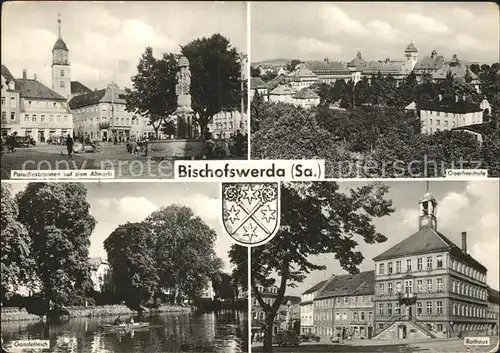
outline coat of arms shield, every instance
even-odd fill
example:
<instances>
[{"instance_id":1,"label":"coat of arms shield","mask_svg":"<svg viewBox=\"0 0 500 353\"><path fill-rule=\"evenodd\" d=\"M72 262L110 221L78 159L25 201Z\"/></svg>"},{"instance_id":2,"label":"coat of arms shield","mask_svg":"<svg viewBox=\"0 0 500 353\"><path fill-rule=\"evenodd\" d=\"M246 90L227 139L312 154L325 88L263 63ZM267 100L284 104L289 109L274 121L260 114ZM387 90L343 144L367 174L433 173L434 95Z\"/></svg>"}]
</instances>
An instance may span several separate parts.
<instances>
[{"instance_id":1,"label":"coat of arms shield","mask_svg":"<svg viewBox=\"0 0 500 353\"><path fill-rule=\"evenodd\" d=\"M279 204L280 197L279 192L279 184L276 182L267 182L263 183L222 183L222 219L225 230L237 244L245 246L256 246L261 245L272 239L273 236L277 233L279 226L280 211Z\"/></svg>"}]
</instances>

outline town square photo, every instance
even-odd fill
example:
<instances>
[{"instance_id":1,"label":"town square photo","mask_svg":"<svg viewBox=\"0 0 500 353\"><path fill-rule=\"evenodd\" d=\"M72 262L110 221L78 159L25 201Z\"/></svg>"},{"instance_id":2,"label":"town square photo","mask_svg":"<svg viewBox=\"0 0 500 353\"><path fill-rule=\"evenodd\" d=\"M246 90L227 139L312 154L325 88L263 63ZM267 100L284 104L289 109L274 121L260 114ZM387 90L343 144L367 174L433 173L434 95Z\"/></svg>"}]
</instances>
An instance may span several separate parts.
<instances>
[{"instance_id":1,"label":"town square photo","mask_svg":"<svg viewBox=\"0 0 500 353\"><path fill-rule=\"evenodd\" d=\"M214 352L235 353L248 351L248 281L247 248L241 253L238 245L233 244L220 223L220 192L218 183L117 182L111 183L36 183L2 182L1 187L1 325L2 345L9 351L19 340L49 340L52 352L138 353L149 352Z\"/></svg>"},{"instance_id":2,"label":"town square photo","mask_svg":"<svg viewBox=\"0 0 500 353\"><path fill-rule=\"evenodd\" d=\"M181 159L246 159L248 134L247 45L247 4L243 2L49 2L11 2L4 4L2 14L2 87L1 91L2 179L9 179L12 170L97 169L114 170L115 178L173 178L174 161Z\"/></svg>"},{"instance_id":3,"label":"town square photo","mask_svg":"<svg viewBox=\"0 0 500 353\"><path fill-rule=\"evenodd\" d=\"M500 45L498 5L485 2L316 2L255 2L250 4L251 68L250 94L251 99L251 159L278 159L317 158L326 160L326 178L370 178L437 177L445 175L447 169L487 170L490 177L500 177L499 163L500 67L499 61Z\"/></svg>"},{"instance_id":4,"label":"town square photo","mask_svg":"<svg viewBox=\"0 0 500 353\"><path fill-rule=\"evenodd\" d=\"M264 245L251 249L251 332L252 352L288 351L293 352L484 352L491 351L498 343L499 305L499 180L491 179L482 181L393 181L389 182L357 181L290 182L281 184L281 208L280 229L274 238ZM484 346L469 346L464 338L480 338Z\"/></svg>"}]
</instances>

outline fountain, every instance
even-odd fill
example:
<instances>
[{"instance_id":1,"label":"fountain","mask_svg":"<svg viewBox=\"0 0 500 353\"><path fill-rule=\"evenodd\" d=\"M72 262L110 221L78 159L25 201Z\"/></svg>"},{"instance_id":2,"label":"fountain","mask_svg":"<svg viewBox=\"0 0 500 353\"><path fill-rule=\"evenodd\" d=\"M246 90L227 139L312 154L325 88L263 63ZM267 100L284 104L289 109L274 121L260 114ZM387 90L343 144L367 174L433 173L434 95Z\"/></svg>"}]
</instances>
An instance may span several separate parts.
<instances>
[{"instance_id":1,"label":"fountain","mask_svg":"<svg viewBox=\"0 0 500 353\"><path fill-rule=\"evenodd\" d=\"M194 112L191 106L191 97L190 93L191 77L191 73L189 69L189 61L185 56L181 56L178 61L179 70L176 75L177 83L176 88L177 104L177 108L174 115L177 119L176 126L176 138L168 140L153 140L148 142L148 156L162 159L166 158L179 159L199 159L203 158L204 141L194 138L194 131L193 118Z\"/></svg>"}]
</instances>

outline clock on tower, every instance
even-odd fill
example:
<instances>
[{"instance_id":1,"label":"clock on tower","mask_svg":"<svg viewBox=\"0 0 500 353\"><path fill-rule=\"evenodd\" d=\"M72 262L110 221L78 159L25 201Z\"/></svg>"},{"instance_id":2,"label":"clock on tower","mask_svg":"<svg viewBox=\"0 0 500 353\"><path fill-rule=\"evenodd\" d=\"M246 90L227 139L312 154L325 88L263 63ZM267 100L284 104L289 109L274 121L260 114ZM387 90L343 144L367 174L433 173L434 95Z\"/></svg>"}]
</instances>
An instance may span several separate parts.
<instances>
[{"instance_id":1,"label":"clock on tower","mask_svg":"<svg viewBox=\"0 0 500 353\"><path fill-rule=\"evenodd\" d=\"M428 191L426 193L419 202L420 208L419 225L419 229L428 228L432 228L430 229L436 230L437 226L436 217L436 212L437 202L433 195Z\"/></svg>"}]
</instances>

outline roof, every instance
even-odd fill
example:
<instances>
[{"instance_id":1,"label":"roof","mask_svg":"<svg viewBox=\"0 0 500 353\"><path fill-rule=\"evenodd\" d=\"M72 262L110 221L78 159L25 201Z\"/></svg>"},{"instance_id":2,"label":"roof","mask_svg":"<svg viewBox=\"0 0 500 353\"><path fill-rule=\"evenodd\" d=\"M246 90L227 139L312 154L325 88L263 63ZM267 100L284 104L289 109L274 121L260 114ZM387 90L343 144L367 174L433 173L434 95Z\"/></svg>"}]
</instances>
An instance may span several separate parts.
<instances>
[{"instance_id":1,"label":"roof","mask_svg":"<svg viewBox=\"0 0 500 353\"><path fill-rule=\"evenodd\" d=\"M66 44L62 39L63 38L58 38L53 47L53 51L58 50L62 50L69 51Z\"/></svg>"},{"instance_id":2,"label":"roof","mask_svg":"<svg viewBox=\"0 0 500 353\"><path fill-rule=\"evenodd\" d=\"M477 133L483 136L487 135L490 130L491 130L491 125L493 125L489 122L482 122L484 123L474 124L452 128L452 131L468 131L472 132Z\"/></svg>"},{"instance_id":3,"label":"roof","mask_svg":"<svg viewBox=\"0 0 500 353\"><path fill-rule=\"evenodd\" d=\"M473 80L477 80L478 76L468 69L470 68L460 64L454 66L450 65L444 66L437 70L432 76L433 79L446 79L450 73L454 78L461 79L465 79L467 74Z\"/></svg>"},{"instance_id":4,"label":"roof","mask_svg":"<svg viewBox=\"0 0 500 353\"><path fill-rule=\"evenodd\" d=\"M251 77L250 82L250 88L251 90L258 89L263 89L267 88L267 84L259 77Z\"/></svg>"},{"instance_id":5,"label":"roof","mask_svg":"<svg viewBox=\"0 0 500 353\"><path fill-rule=\"evenodd\" d=\"M298 99L318 99L320 98L314 91L307 87L305 87L295 94L294 93L293 98Z\"/></svg>"},{"instance_id":6,"label":"roof","mask_svg":"<svg viewBox=\"0 0 500 353\"><path fill-rule=\"evenodd\" d=\"M78 81L71 81L71 93L87 93L92 91L92 90L80 82Z\"/></svg>"},{"instance_id":7,"label":"roof","mask_svg":"<svg viewBox=\"0 0 500 353\"><path fill-rule=\"evenodd\" d=\"M1 75L5 78L7 82L15 81L14 77L13 76L5 65L1 65Z\"/></svg>"},{"instance_id":8,"label":"roof","mask_svg":"<svg viewBox=\"0 0 500 353\"><path fill-rule=\"evenodd\" d=\"M16 86L16 90L19 90L21 97L28 98L41 99L62 100L66 101L66 98L44 85L40 82L36 80L32 79L15 79Z\"/></svg>"},{"instance_id":9,"label":"roof","mask_svg":"<svg viewBox=\"0 0 500 353\"><path fill-rule=\"evenodd\" d=\"M414 44L411 42L407 47L405 50L405 52L418 52L418 51Z\"/></svg>"},{"instance_id":10,"label":"roof","mask_svg":"<svg viewBox=\"0 0 500 353\"><path fill-rule=\"evenodd\" d=\"M368 295L374 294L374 280L375 278L373 269L372 271L367 271L356 274L333 276L326 285L321 292L315 299L327 298L341 296Z\"/></svg>"},{"instance_id":11,"label":"roof","mask_svg":"<svg viewBox=\"0 0 500 353\"><path fill-rule=\"evenodd\" d=\"M297 64L297 69L292 72L291 76L296 77L314 77L314 79L317 75L314 73L308 68L299 64L298 66Z\"/></svg>"},{"instance_id":12,"label":"roof","mask_svg":"<svg viewBox=\"0 0 500 353\"><path fill-rule=\"evenodd\" d=\"M107 262L103 260L99 257L91 257L93 258L89 258L88 262L89 262L90 267L95 270L96 269L102 264L105 264L106 266Z\"/></svg>"},{"instance_id":13,"label":"roof","mask_svg":"<svg viewBox=\"0 0 500 353\"><path fill-rule=\"evenodd\" d=\"M282 304L286 305L289 300L292 304L293 305L299 304L301 302L301 298L296 296L284 296L282 303Z\"/></svg>"},{"instance_id":14,"label":"roof","mask_svg":"<svg viewBox=\"0 0 500 353\"><path fill-rule=\"evenodd\" d=\"M436 56L426 56L422 59L418 60L414 67L414 70L437 70L442 67L443 67L444 63L444 59L443 56L439 56L435 55Z\"/></svg>"},{"instance_id":15,"label":"roof","mask_svg":"<svg viewBox=\"0 0 500 353\"><path fill-rule=\"evenodd\" d=\"M295 90L289 86L287 85L279 85L279 86L274 89L274 90L269 93L272 95L293 95L295 94Z\"/></svg>"},{"instance_id":16,"label":"roof","mask_svg":"<svg viewBox=\"0 0 500 353\"><path fill-rule=\"evenodd\" d=\"M364 68L366 66L367 62L362 58L361 54L362 53L358 51L356 57L349 62L347 66L350 67L360 68Z\"/></svg>"},{"instance_id":17,"label":"roof","mask_svg":"<svg viewBox=\"0 0 500 353\"><path fill-rule=\"evenodd\" d=\"M419 203L422 203L427 201L431 201L436 204L437 202L435 198L430 192L426 192L423 197L419 200Z\"/></svg>"},{"instance_id":18,"label":"roof","mask_svg":"<svg viewBox=\"0 0 500 353\"><path fill-rule=\"evenodd\" d=\"M95 105L99 103L111 103L112 101L116 104L126 104L125 99L121 98L125 91L121 89L115 88L114 90L108 89L104 89L93 91L80 95L75 96L69 101L69 105L71 109L75 109L87 106ZM112 99L112 90L115 96L113 101Z\"/></svg>"},{"instance_id":19,"label":"roof","mask_svg":"<svg viewBox=\"0 0 500 353\"><path fill-rule=\"evenodd\" d=\"M418 110L423 110L444 112L453 113L457 113L461 114L473 112L482 112L479 106L475 104L462 99L457 100L447 99L443 99L440 101L433 101L421 104L418 104Z\"/></svg>"},{"instance_id":20,"label":"roof","mask_svg":"<svg viewBox=\"0 0 500 353\"><path fill-rule=\"evenodd\" d=\"M392 61L388 59L384 61L374 61L370 62L363 68L362 73L365 74L376 74L379 72L382 74L401 74L406 73L405 66L405 61Z\"/></svg>"},{"instance_id":21,"label":"roof","mask_svg":"<svg viewBox=\"0 0 500 353\"><path fill-rule=\"evenodd\" d=\"M328 281L324 280L309 288L309 289L302 293L303 295L307 294L312 293L320 289L320 288Z\"/></svg>"},{"instance_id":22,"label":"roof","mask_svg":"<svg viewBox=\"0 0 500 353\"><path fill-rule=\"evenodd\" d=\"M499 291L492 288L488 286L487 288L488 294L488 302L493 303L498 305L500 301L500 295Z\"/></svg>"},{"instance_id":23,"label":"roof","mask_svg":"<svg viewBox=\"0 0 500 353\"><path fill-rule=\"evenodd\" d=\"M312 61L310 61L305 63L305 67L306 67L316 74L337 73L341 73L350 72L346 64L339 62Z\"/></svg>"},{"instance_id":24,"label":"roof","mask_svg":"<svg viewBox=\"0 0 500 353\"><path fill-rule=\"evenodd\" d=\"M470 255L464 252L454 243L442 234L431 228L426 227L421 229L407 238L393 246L381 254L373 258L374 261L383 261L403 256L420 255L444 251L448 251L452 255L463 261L479 268L483 271L487 271L485 267Z\"/></svg>"},{"instance_id":25,"label":"roof","mask_svg":"<svg viewBox=\"0 0 500 353\"><path fill-rule=\"evenodd\" d=\"M404 108L406 110L416 110L416 103L413 101Z\"/></svg>"}]
</instances>

